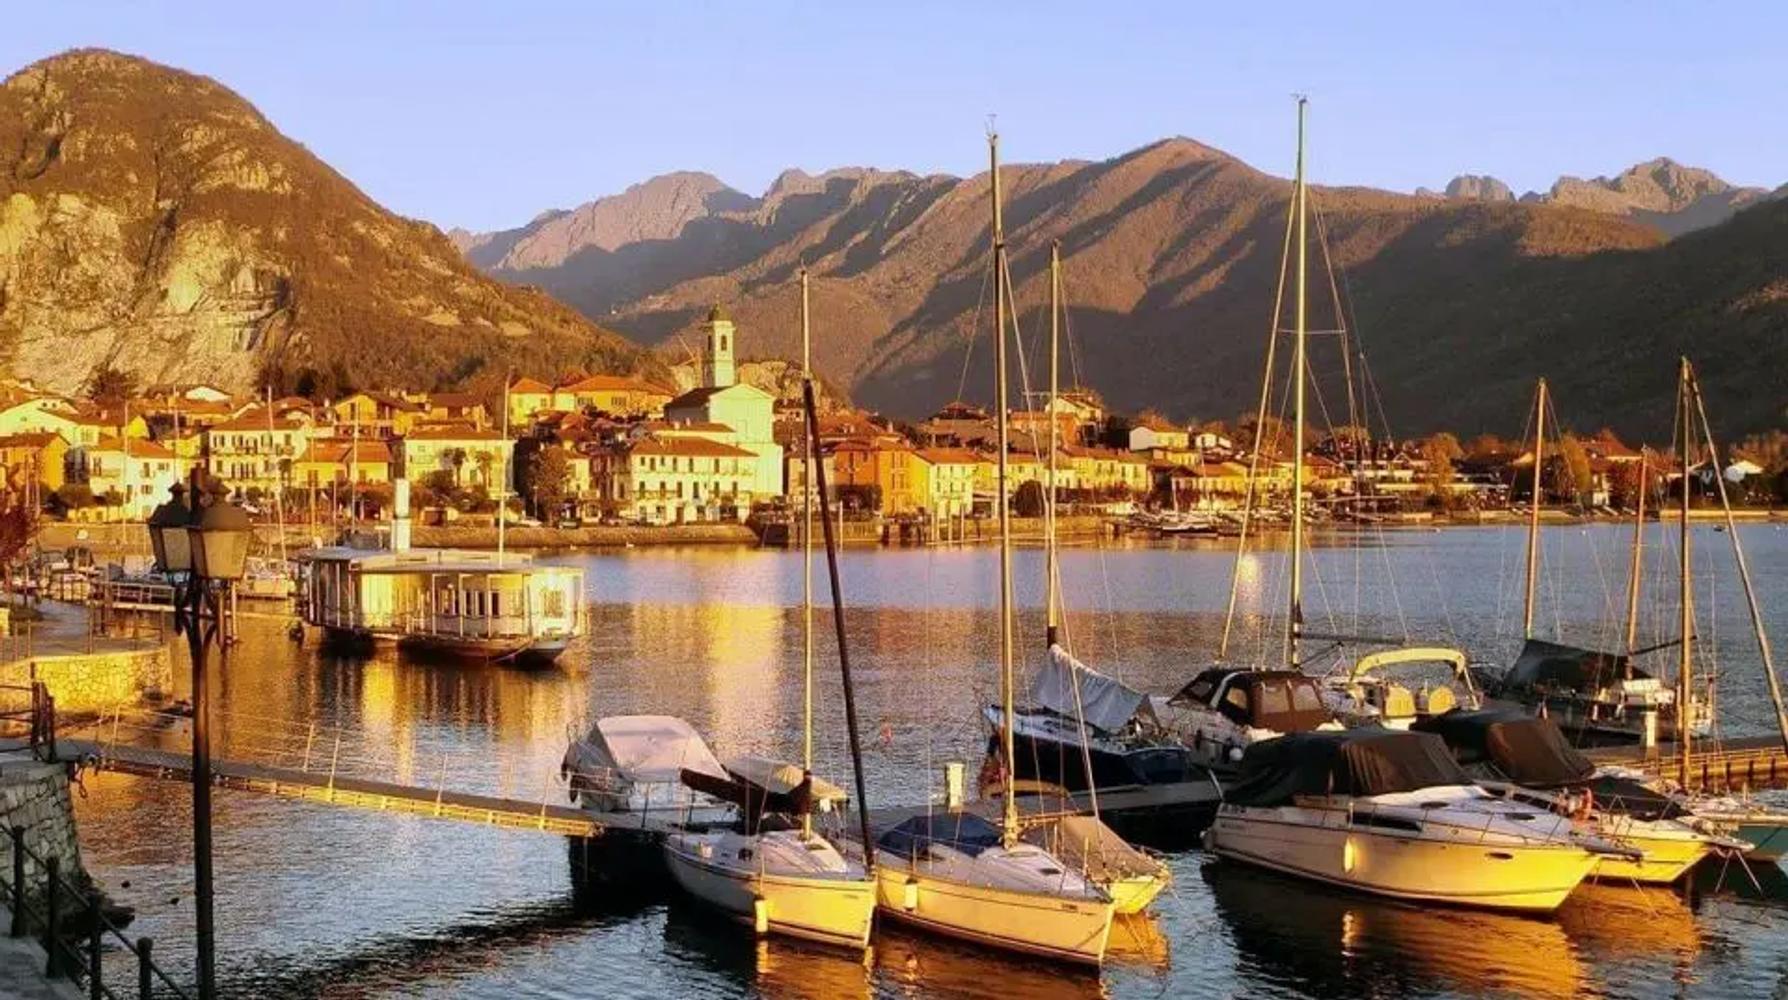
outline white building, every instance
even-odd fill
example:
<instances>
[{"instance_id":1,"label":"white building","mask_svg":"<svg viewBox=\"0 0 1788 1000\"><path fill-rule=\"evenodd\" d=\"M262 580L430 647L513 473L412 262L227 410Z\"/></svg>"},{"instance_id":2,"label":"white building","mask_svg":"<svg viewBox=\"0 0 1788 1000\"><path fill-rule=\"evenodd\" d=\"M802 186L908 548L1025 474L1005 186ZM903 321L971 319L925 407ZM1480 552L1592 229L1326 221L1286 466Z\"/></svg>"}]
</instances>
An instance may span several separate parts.
<instances>
[{"instance_id":1,"label":"white building","mask_svg":"<svg viewBox=\"0 0 1788 1000\"><path fill-rule=\"evenodd\" d=\"M774 396L760 388L735 382L734 349L736 345L734 326L722 308L716 305L704 325L705 352L703 362L704 386L680 395L665 406L665 418L673 423L726 425L733 432L733 445L753 455L749 493L758 497L770 497L782 494L783 448L774 439Z\"/></svg>"}]
</instances>

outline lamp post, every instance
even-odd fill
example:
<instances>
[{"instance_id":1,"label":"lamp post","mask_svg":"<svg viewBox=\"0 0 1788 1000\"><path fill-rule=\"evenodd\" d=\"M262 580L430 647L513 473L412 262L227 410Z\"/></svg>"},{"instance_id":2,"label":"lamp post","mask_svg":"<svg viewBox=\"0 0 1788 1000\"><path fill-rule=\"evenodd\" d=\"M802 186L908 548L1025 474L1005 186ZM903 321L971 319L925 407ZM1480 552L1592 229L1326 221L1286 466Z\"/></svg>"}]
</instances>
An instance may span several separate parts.
<instances>
[{"instance_id":1,"label":"lamp post","mask_svg":"<svg viewBox=\"0 0 1788 1000\"><path fill-rule=\"evenodd\" d=\"M207 491L200 470L194 469L188 491L175 484L171 499L154 510L148 522L156 567L169 576L174 585L175 629L187 637L191 664L192 710L192 768L194 868L198 989L201 1000L215 1000L215 984L211 817L211 780L207 683L207 651L214 641L224 654L229 639L222 628L228 590L243 576L252 527L246 512L225 500L221 490Z\"/></svg>"}]
</instances>

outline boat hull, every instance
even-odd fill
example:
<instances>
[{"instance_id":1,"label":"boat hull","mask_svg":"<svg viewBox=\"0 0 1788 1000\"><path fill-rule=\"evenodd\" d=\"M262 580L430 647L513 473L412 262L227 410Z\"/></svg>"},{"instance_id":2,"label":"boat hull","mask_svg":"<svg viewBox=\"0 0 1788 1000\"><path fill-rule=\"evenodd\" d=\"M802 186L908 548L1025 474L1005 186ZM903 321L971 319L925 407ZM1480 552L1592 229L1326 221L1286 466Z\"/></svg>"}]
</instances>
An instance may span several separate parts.
<instances>
[{"instance_id":1,"label":"boat hull","mask_svg":"<svg viewBox=\"0 0 1788 1000\"><path fill-rule=\"evenodd\" d=\"M866 877L810 877L746 871L714 863L682 847L674 836L665 844L664 859L674 879L685 892L722 913L749 926L758 926L760 904L763 910L763 932L833 945L858 948L867 946L878 897L874 883Z\"/></svg>"},{"instance_id":2,"label":"boat hull","mask_svg":"<svg viewBox=\"0 0 1788 1000\"><path fill-rule=\"evenodd\" d=\"M1618 842L1641 852L1642 857L1635 859L1607 856L1601 858L1592 873L1592 877L1599 880L1648 884L1671 884L1679 880L1710 853L1711 845L1701 838L1650 836L1640 831L1621 831L1616 836Z\"/></svg>"},{"instance_id":3,"label":"boat hull","mask_svg":"<svg viewBox=\"0 0 1788 1000\"><path fill-rule=\"evenodd\" d=\"M993 947L1076 964L1096 966L1102 963L1113 919L1113 904L1100 900L1084 900L1009 891L937 877L895 863L877 862L877 896L881 914L930 932Z\"/></svg>"},{"instance_id":4,"label":"boat hull","mask_svg":"<svg viewBox=\"0 0 1788 1000\"><path fill-rule=\"evenodd\" d=\"M1143 912L1160 894L1169 882L1162 875L1139 875L1115 880L1103 885L1112 900L1114 912L1119 915L1134 915Z\"/></svg>"},{"instance_id":5,"label":"boat hull","mask_svg":"<svg viewBox=\"0 0 1788 1000\"><path fill-rule=\"evenodd\" d=\"M1573 846L1527 846L1429 841L1359 830L1317 826L1220 813L1207 835L1208 846L1221 857L1370 894L1399 899L1479 908L1543 913L1555 910L1594 868L1598 857Z\"/></svg>"},{"instance_id":6,"label":"boat hull","mask_svg":"<svg viewBox=\"0 0 1788 1000\"><path fill-rule=\"evenodd\" d=\"M1769 823L1741 823L1736 828L1735 837L1751 844L1752 848L1745 853L1747 857L1766 860L1778 860L1788 853L1788 825Z\"/></svg>"}]
</instances>

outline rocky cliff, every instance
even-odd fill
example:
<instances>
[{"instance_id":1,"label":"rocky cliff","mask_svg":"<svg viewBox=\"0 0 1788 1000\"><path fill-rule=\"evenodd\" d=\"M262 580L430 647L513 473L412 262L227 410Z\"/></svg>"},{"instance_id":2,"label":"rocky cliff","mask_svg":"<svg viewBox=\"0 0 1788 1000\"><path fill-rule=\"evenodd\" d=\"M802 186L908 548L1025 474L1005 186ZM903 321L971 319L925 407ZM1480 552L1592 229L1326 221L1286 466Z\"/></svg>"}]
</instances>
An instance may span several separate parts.
<instances>
[{"instance_id":1,"label":"rocky cliff","mask_svg":"<svg viewBox=\"0 0 1788 1000\"><path fill-rule=\"evenodd\" d=\"M0 84L0 351L12 373L60 390L73 390L100 364L124 367L147 381L202 380L245 389L265 373L286 384L305 378L322 387L398 383L425 387L500 379L502 368L625 370L646 362L634 347L538 292L491 281L473 269L436 228L388 213L297 143L285 137L246 101L212 80L113 52L83 49L32 64Z\"/></svg>"}]
</instances>

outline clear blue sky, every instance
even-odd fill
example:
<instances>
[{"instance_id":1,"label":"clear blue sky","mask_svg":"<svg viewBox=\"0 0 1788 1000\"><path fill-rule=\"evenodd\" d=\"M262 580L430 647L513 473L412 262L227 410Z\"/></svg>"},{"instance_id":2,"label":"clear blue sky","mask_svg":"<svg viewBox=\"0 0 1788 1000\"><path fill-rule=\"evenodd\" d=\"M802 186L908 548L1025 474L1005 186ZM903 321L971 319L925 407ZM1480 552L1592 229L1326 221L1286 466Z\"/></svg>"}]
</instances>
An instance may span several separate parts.
<instances>
[{"instance_id":1,"label":"clear blue sky","mask_svg":"<svg viewBox=\"0 0 1788 1000\"><path fill-rule=\"evenodd\" d=\"M1713 169L1733 182L1774 186L1788 180L1788 83L1783 77L1788 5L1597 3L1031 3L829 2L651 3L127 3L70 1L10 5L2 19L0 62L4 74L71 46L107 46L217 77L389 208L443 225L486 229L519 224L543 208L574 205L666 170L701 169L757 194L783 169L861 165L966 174L982 168L984 115L997 111L1009 159L1105 158L1170 134L1190 135L1276 173L1289 172L1292 91L1312 96L1313 178L1402 189L1441 185L1457 172L1491 172L1519 191L1548 186L1561 172L1594 177L1660 154Z\"/></svg>"}]
</instances>

